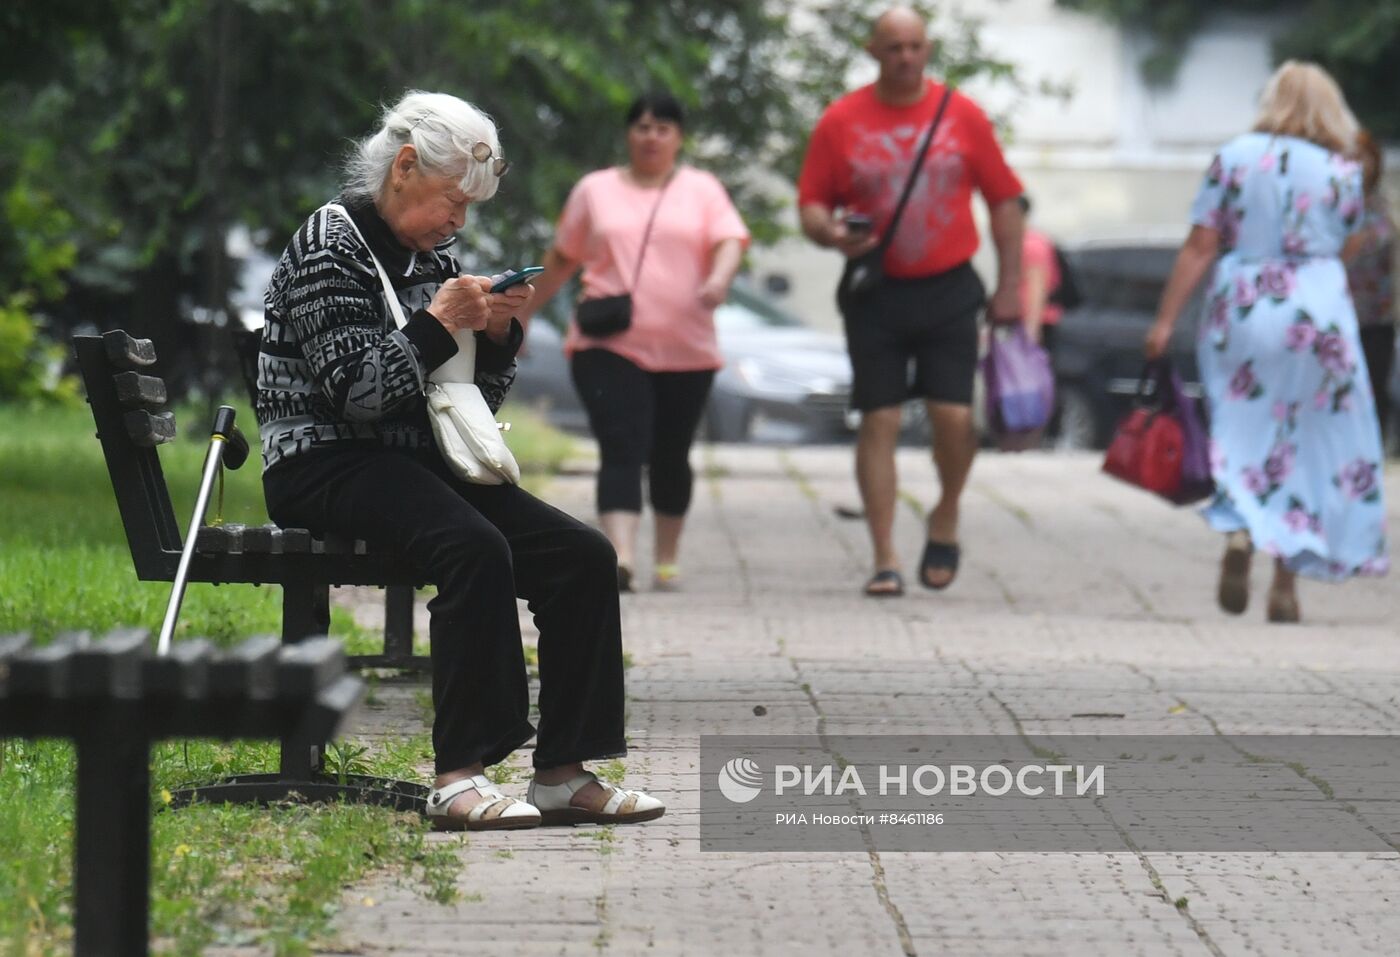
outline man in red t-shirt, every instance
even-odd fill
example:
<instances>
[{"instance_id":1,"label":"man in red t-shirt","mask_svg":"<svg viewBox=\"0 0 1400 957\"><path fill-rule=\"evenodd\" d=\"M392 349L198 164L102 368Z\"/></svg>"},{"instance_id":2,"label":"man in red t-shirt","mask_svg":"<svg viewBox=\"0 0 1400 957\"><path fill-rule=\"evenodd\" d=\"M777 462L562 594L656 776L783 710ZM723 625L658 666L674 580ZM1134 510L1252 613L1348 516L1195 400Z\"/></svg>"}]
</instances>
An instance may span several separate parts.
<instances>
[{"instance_id":1,"label":"man in red t-shirt","mask_svg":"<svg viewBox=\"0 0 1400 957\"><path fill-rule=\"evenodd\" d=\"M959 502L977 447L970 405L978 353L977 317L985 301L991 321L1017 320L1023 214L1017 201L1023 187L1006 163L988 118L972 100L953 91L883 259L884 279L869 292L840 297L853 374L852 406L863 413L857 441L856 472L874 549L874 575L864 587L870 596L899 595L904 590L892 537L897 484L894 454L900 425L900 405L911 396L926 399L933 430L933 455L941 487L940 500L928 516L926 541L918 577L929 588L944 588L954 580L960 556L957 533ZM948 89L924 75L932 47L923 18L909 8L895 7L876 19L866 50L879 62L878 80L833 102L822 115L813 133L798 184L802 230L813 241L853 259L876 248L890 223L924 137ZM999 275L990 301L969 262L979 243L970 205L974 187L987 201ZM868 229L856 230L857 214L871 223Z\"/></svg>"}]
</instances>

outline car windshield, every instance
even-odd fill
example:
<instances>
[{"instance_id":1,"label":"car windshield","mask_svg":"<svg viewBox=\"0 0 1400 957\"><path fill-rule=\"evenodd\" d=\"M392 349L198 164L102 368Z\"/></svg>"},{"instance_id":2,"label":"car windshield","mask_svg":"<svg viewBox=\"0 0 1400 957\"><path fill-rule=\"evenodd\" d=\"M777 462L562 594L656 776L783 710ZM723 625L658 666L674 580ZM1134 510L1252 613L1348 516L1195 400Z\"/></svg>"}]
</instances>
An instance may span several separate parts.
<instances>
[{"instance_id":1,"label":"car windshield","mask_svg":"<svg viewBox=\"0 0 1400 957\"><path fill-rule=\"evenodd\" d=\"M798 319L742 285L736 283L731 289L729 299L715 310L715 326L720 333L750 333L782 328L800 328L803 324Z\"/></svg>"}]
</instances>

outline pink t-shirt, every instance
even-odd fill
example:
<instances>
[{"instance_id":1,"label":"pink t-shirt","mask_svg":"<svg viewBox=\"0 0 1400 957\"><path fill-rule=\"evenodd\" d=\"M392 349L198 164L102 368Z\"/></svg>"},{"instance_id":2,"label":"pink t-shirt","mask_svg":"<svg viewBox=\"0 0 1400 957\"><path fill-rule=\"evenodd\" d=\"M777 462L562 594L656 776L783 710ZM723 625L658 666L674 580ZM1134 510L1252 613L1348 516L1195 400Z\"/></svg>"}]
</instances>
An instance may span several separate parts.
<instances>
[{"instance_id":1,"label":"pink t-shirt","mask_svg":"<svg viewBox=\"0 0 1400 957\"><path fill-rule=\"evenodd\" d=\"M1059 266L1052 241L1042 233L1027 227L1023 232L1021 303L1023 314L1028 310L1028 288L1024 278L1027 272L1033 265L1045 270L1045 293L1047 298L1057 290L1062 280ZM1063 313L1063 308L1055 303L1047 301L1043 306L1041 322L1045 325L1053 325L1058 323Z\"/></svg>"},{"instance_id":2,"label":"pink t-shirt","mask_svg":"<svg viewBox=\"0 0 1400 957\"><path fill-rule=\"evenodd\" d=\"M572 190L558 221L554 245L564 257L583 263L582 282L584 299L633 293L633 324L620 334L599 339L582 335L573 322L564 343L566 355L597 346L613 351L648 371L686 371L716 369L723 365L716 339L712 311L701 304L698 291L710 272L715 244L731 238L748 244L749 233L722 184L710 173L684 166L678 167L660 203L635 288L632 283L645 230L661 188L636 186L616 167L596 171L583 177Z\"/></svg>"}]
</instances>

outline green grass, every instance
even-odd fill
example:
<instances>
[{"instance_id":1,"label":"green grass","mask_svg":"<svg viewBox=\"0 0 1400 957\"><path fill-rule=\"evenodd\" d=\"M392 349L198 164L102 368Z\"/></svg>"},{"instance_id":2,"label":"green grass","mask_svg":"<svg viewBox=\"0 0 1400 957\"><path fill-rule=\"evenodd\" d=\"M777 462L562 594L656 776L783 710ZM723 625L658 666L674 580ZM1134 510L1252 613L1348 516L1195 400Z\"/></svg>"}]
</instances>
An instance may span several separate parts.
<instances>
[{"instance_id":1,"label":"green grass","mask_svg":"<svg viewBox=\"0 0 1400 957\"><path fill-rule=\"evenodd\" d=\"M87 408L31 410L0 406L0 632L27 631L40 640L67 629L103 631L122 624L158 627L170 592L169 583L136 581L110 483ZM280 606L278 589L193 584L186 593L178 635L198 634L222 641L279 630ZM195 414L177 409L177 420L189 435L162 449L162 464L181 528L190 520L208 433L194 426ZM259 525L267 521L255 462L227 476L222 514L225 520ZM339 622L343 630L351 627L348 618Z\"/></svg>"},{"instance_id":2,"label":"green grass","mask_svg":"<svg viewBox=\"0 0 1400 957\"><path fill-rule=\"evenodd\" d=\"M33 410L0 405L0 634L25 630L40 640L73 628L100 632L122 624L160 625L171 588L167 582L137 582L104 463L87 408ZM194 582L186 592L176 637L199 635L224 642L256 634L276 634L280 628L280 591L274 587L220 586ZM189 407L176 410L181 438L161 450L162 467L181 529L189 522L207 444L206 409ZM572 441L525 409L503 411L512 423L509 442L527 475L525 485L537 490L571 453ZM259 525L267 522L256 459L238 471L226 471L221 514L223 521ZM380 639L375 630L356 627L348 612L335 607L331 628L352 653L371 653ZM244 407L237 418L251 432L252 414ZM217 501L211 502L209 520L214 521Z\"/></svg>"},{"instance_id":3,"label":"green grass","mask_svg":"<svg viewBox=\"0 0 1400 957\"><path fill-rule=\"evenodd\" d=\"M273 770L277 760L274 746L261 742L164 742L153 751L151 926L155 952L194 956L212 945L256 944L280 955L302 955L326 937L345 885L377 869L401 872L429 899L445 903L455 899L459 866L452 843L426 843L426 824L415 816L355 805L291 806L273 809L225 805L162 810L163 796L182 783L210 780L231 770ZM0 805L0 952L12 955L57 954L71 950L71 876L73 821L73 750L67 742L0 742L0 787L8 797ZM382 754L368 764L377 773L415 776L400 755Z\"/></svg>"},{"instance_id":4,"label":"green grass","mask_svg":"<svg viewBox=\"0 0 1400 957\"><path fill-rule=\"evenodd\" d=\"M344 805L266 809L225 806L162 810L164 794L184 783L209 780L232 771L275 770L276 743L181 741L160 743L152 753L152 932L155 952L192 956L216 945L252 945L279 955L301 955L326 938L344 886L373 871L401 873L431 901L455 900L460 867L453 842L428 843L423 821L381 809ZM83 629L98 633L123 625L158 628L169 594L169 582L137 582L89 410L0 407L0 634L25 631L41 642L64 630ZM0 954L30 957L71 951L74 754L67 742L0 740L0 927ZM270 586L192 584L185 597L177 637L200 635L225 643L280 630L280 589ZM417 779L432 758L429 736L421 732L371 748L350 740L331 749L329 771ZM206 408L177 408L181 438L160 451L180 528L188 522L208 438ZM510 444L536 486L570 454L570 442L525 412L510 409ZM221 512L225 522L266 523L256 459L227 476ZM359 628L344 609L333 608L332 630L353 654L374 650L383 639L377 627ZM251 433L252 414L240 407L238 420Z\"/></svg>"},{"instance_id":5,"label":"green grass","mask_svg":"<svg viewBox=\"0 0 1400 957\"><path fill-rule=\"evenodd\" d=\"M540 485L539 477L555 474L574 453L574 441L567 435L548 425L537 411L508 402L500 409L497 419L511 423L511 429L506 434L507 443L522 468L522 485L538 493Z\"/></svg>"}]
</instances>

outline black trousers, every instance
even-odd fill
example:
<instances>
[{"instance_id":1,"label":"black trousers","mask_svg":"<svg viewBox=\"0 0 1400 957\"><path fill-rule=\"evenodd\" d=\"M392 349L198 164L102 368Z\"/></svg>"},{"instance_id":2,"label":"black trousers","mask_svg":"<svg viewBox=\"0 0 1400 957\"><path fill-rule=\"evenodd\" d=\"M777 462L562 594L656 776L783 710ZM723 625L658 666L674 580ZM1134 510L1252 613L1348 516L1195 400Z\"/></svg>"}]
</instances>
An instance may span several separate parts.
<instances>
[{"instance_id":1,"label":"black trousers","mask_svg":"<svg viewBox=\"0 0 1400 957\"><path fill-rule=\"evenodd\" d=\"M1393 324L1363 326L1360 330L1361 344L1374 394L1378 421L1384 442L1390 408L1389 379L1394 360L1396 330Z\"/></svg>"},{"instance_id":2,"label":"black trousers","mask_svg":"<svg viewBox=\"0 0 1400 957\"><path fill-rule=\"evenodd\" d=\"M713 370L666 372L648 372L618 354L600 348L576 352L570 365L575 386L587 412L592 431L599 444L601 461L597 485L597 511L642 511L642 469L647 468L650 500L655 512L671 516L684 516L691 500L694 481L688 455L715 375Z\"/></svg>"},{"instance_id":3,"label":"black trousers","mask_svg":"<svg viewBox=\"0 0 1400 957\"><path fill-rule=\"evenodd\" d=\"M429 604L436 768L441 774L479 761L489 766L502 760L536 733L529 720L528 683L515 598L526 598L539 630L539 726L533 765L545 767L625 754L623 672L615 552L604 535L515 486L474 486L453 478L435 449L404 453L367 443L347 449L313 452L284 461L263 476L270 517L279 525L364 539L373 548L397 553L438 590Z\"/></svg>"}]
</instances>

